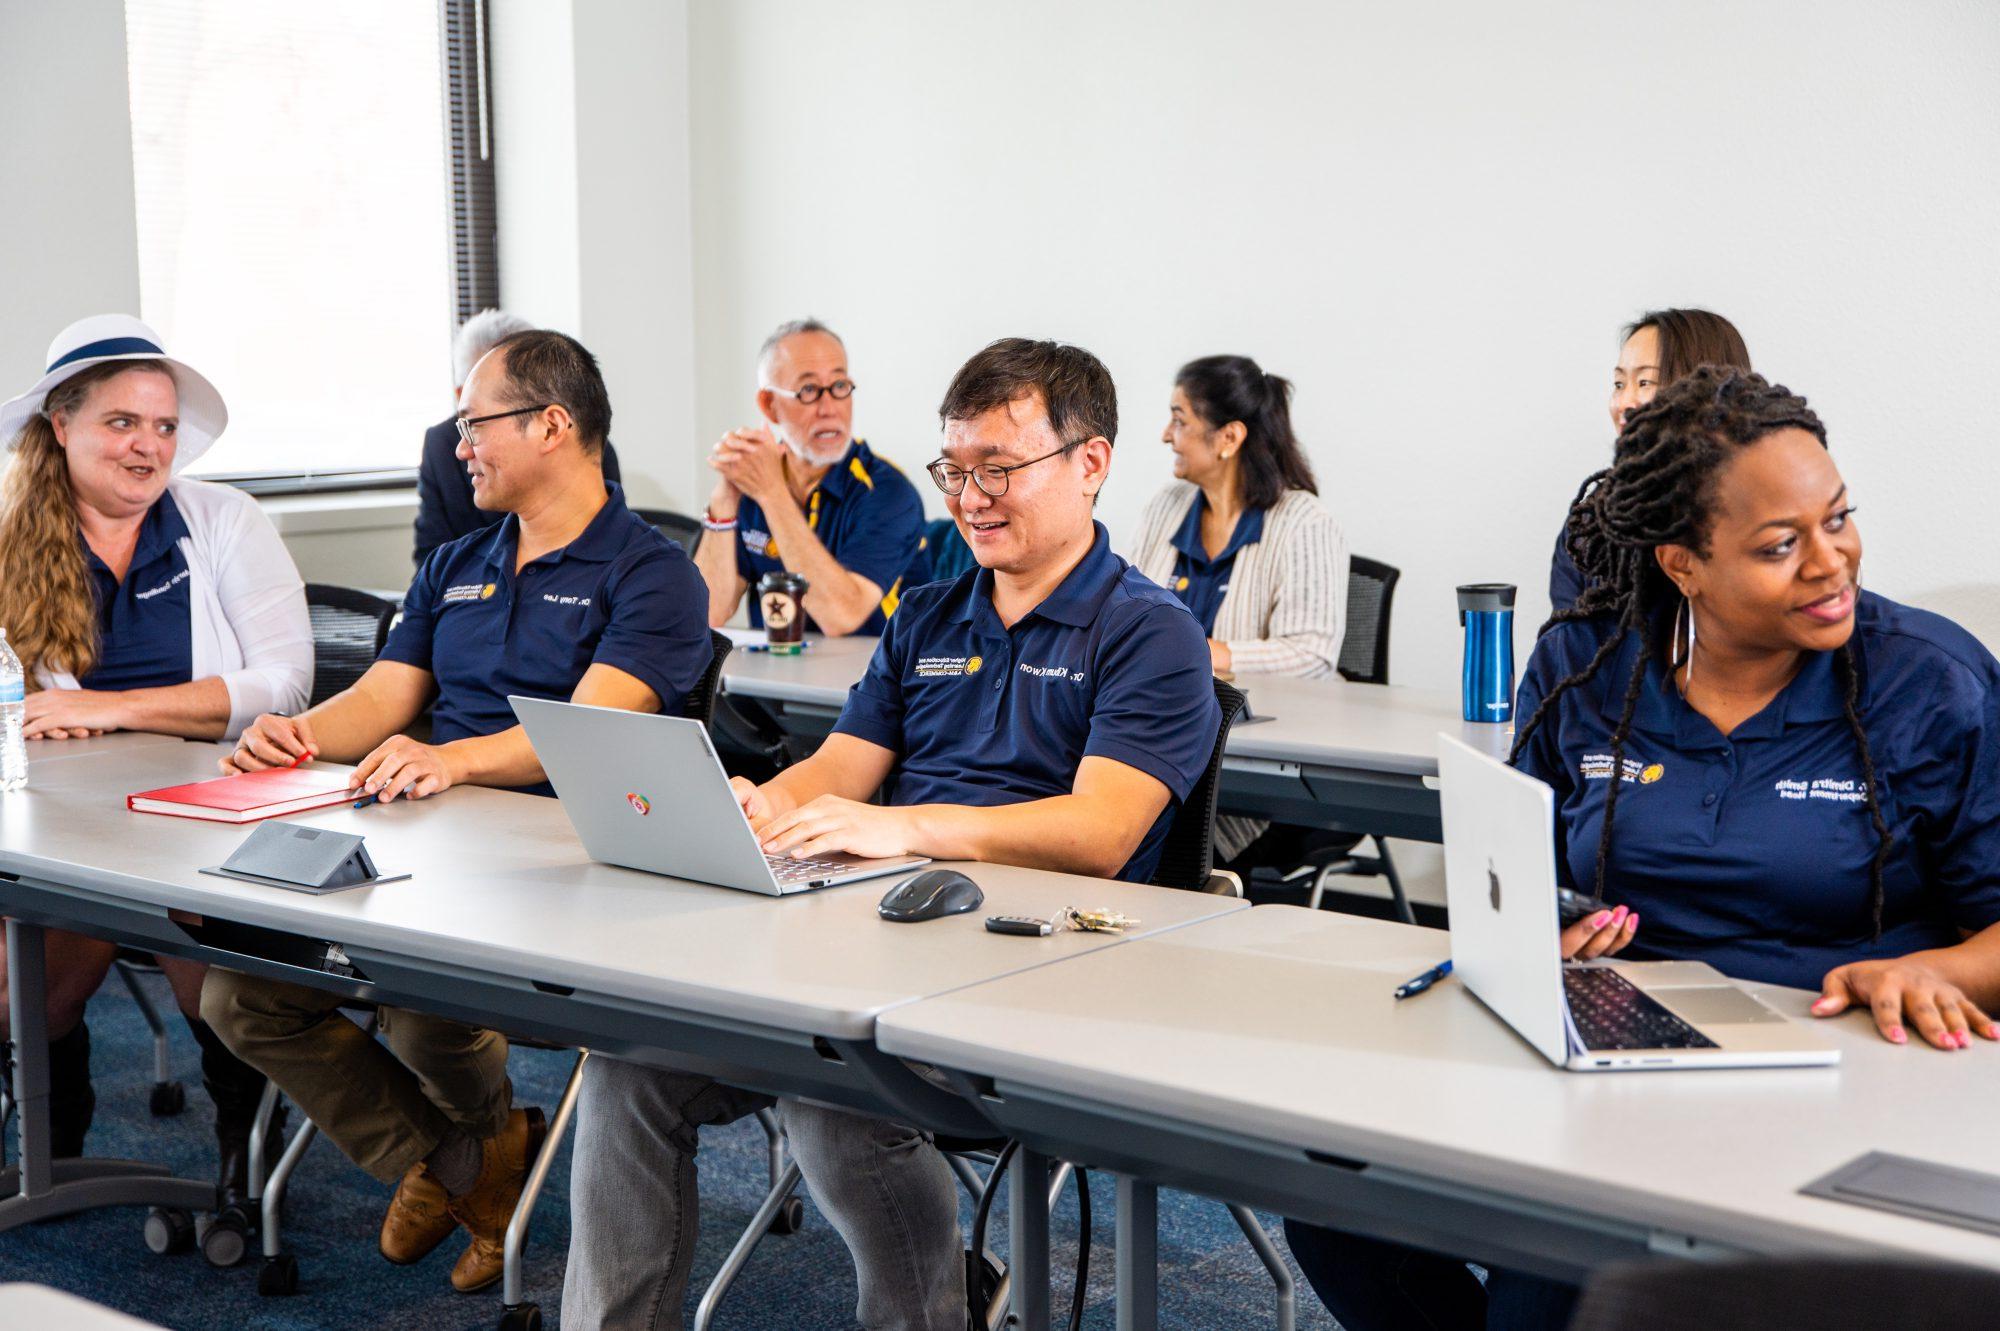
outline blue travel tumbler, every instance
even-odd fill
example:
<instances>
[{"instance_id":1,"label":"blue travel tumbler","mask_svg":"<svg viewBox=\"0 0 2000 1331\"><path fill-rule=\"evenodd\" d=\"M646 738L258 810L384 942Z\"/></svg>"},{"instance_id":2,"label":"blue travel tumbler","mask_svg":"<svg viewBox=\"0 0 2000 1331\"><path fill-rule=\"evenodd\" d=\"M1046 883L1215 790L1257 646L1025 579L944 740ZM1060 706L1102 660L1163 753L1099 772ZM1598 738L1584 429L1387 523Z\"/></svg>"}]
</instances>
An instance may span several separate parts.
<instances>
[{"instance_id":1,"label":"blue travel tumbler","mask_svg":"<svg viewBox=\"0 0 2000 1331\"><path fill-rule=\"evenodd\" d=\"M1464 721L1502 723L1512 720L1514 695L1512 628L1516 587L1509 584L1470 584L1457 587L1460 624L1465 629L1462 710Z\"/></svg>"}]
</instances>

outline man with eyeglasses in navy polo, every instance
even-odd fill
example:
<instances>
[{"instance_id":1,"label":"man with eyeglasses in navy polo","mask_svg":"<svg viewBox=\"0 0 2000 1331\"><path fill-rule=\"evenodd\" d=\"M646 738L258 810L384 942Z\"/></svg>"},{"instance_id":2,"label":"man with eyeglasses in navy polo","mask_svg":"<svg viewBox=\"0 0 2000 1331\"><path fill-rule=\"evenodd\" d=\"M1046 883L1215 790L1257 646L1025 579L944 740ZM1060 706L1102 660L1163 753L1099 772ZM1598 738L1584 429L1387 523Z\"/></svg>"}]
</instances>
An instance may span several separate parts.
<instances>
[{"instance_id":1,"label":"man with eyeglasses in navy polo","mask_svg":"<svg viewBox=\"0 0 2000 1331\"><path fill-rule=\"evenodd\" d=\"M1174 812L1206 769L1219 723L1205 633L1179 600L1114 554L1092 508L1109 471L1116 426L1115 391L1107 369L1086 350L1054 343L1009 338L986 347L958 372L941 405L945 454L929 468L980 566L970 574L909 591L831 735L817 753L761 786L733 782L767 852L807 856L833 852L986 861L1143 882L1152 874ZM654 1310L680 1308L692 1259L697 1131L769 1102L698 1076L598 1058L586 1065L572 1178L573 1231L562 1315L565 1328L655 1327ZM964 1263L952 1171L919 1129L803 1102L781 1103L789 1145L816 1200L851 1249L859 1274L858 1322L874 1331L912 1331L965 1326Z\"/></svg>"},{"instance_id":2,"label":"man with eyeglasses in navy polo","mask_svg":"<svg viewBox=\"0 0 2000 1331\"><path fill-rule=\"evenodd\" d=\"M446 543L425 560L405 597L403 615L379 658L354 685L298 716L264 715L244 731L224 770L253 771L312 757L354 763L354 791L386 802L429 797L461 783L553 794L507 699L515 693L635 711L678 713L713 659L701 581L684 552L627 508L619 486L604 482L600 459L612 412L596 361L584 347L558 332L525 331L506 338L476 364L460 398L459 451L481 509L506 514L497 526ZM438 1016L384 1007L379 1016L386 1049L338 1014L339 995L217 968L204 983L201 1012L235 1054L270 1077L351 1160L397 1188L381 1227L380 1251L398 1265L418 1261L463 1224L473 1237L450 1274L454 1288L468 1293L501 1278L504 1231L544 1135L540 1111L513 1106L503 1035ZM404 734L434 699L428 743Z\"/></svg>"},{"instance_id":3,"label":"man with eyeglasses in navy polo","mask_svg":"<svg viewBox=\"0 0 2000 1331\"><path fill-rule=\"evenodd\" d=\"M783 569L805 578L808 625L828 635L878 634L896 610L914 564L916 582L927 581L921 501L909 480L852 434L852 381L842 340L817 319L784 323L767 338L759 353L757 406L766 423L730 431L716 444L709 461L720 476L705 511L696 560L709 589L710 623L719 627L730 619L749 590L751 624L761 627L764 620L755 590L763 575Z\"/></svg>"}]
</instances>

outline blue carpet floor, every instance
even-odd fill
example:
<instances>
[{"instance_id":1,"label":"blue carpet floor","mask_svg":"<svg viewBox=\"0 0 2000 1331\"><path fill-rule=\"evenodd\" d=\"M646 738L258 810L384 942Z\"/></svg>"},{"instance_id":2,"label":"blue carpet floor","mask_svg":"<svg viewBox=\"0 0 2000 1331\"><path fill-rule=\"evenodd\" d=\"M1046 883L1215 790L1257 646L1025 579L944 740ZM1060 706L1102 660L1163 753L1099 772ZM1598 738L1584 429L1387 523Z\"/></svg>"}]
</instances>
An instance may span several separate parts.
<instances>
[{"instance_id":1,"label":"blue carpet floor","mask_svg":"<svg viewBox=\"0 0 2000 1331\"><path fill-rule=\"evenodd\" d=\"M453 1239L418 1266L392 1267L375 1254L375 1236L389 1192L317 1140L292 1178L285 1242L300 1263L301 1292L285 1300L258 1296L255 1258L232 1270L213 1270L196 1254L154 1257L141 1241L141 1210L102 1210L0 1234L0 1281L36 1281L183 1331L234 1331L238 1328L394 1328L398 1331L464 1331L498 1324L499 1291L460 1297L447 1282L462 1241ZM148 1111L151 1045L136 1007L116 982L108 984L89 1007L99 1108L89 1142L90 1153L164 1162L188 1177L212 1177L213 1143L193 1042L160 980L149 988L167 1019L177 1073L188 1089L188 1110L176 1118L153 1120ZM1167 1192L1160 1203L1161 1326L1184 1331L1271 1327L1274 1314L1273 1286L1224 1208L1215 1202ZM720 1313L717 1331L815 1331L853 1327L854 1275L845 1248L809 1202L803 1231L765 1240ZM763 1134L753 1119L705 1133L701 1158L702 1230L687 1315L759 1202L766 1183ZM555 1327L568 1234L566 1144L543 1197L528 1251L528 1291ZM1112 1181L1098 1177L1092 1190L1095 1230L1085 1327L1112 1328ZM518 1102L554 1108L573 1056L517 1049L510 1064ZM1067 1196L1055 1219L1057 1300L1066 1311L1077 1236L1074 1197ZM1298 1327L1318 1331L1336 1326L1301 1282ZM995 1233L1005 1235L1004 1204L996 1214Z\"/></svg>"}]
</instances>

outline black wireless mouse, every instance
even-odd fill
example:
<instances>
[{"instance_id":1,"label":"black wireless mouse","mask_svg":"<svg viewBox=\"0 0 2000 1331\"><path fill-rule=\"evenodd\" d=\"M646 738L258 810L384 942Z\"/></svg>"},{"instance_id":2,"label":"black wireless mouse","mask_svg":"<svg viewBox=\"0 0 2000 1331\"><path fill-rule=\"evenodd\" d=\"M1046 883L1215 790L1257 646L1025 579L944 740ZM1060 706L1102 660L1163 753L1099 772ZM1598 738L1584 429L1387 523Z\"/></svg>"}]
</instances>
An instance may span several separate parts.
<instances>
[{"instance_id":1,"label":"black wireless mouse","mask_svg":"<svg viewBox=\"0 0 2000 1331\"><path fill-rule=\"evenodd\" d=\"M895 922L923 922L949 915L966 913L979 907L985 899L982 890L964 874L948 869L928 869L913 874L901 880L884 895L877 909L882 918Z\"/></svg>"}]
</instances>

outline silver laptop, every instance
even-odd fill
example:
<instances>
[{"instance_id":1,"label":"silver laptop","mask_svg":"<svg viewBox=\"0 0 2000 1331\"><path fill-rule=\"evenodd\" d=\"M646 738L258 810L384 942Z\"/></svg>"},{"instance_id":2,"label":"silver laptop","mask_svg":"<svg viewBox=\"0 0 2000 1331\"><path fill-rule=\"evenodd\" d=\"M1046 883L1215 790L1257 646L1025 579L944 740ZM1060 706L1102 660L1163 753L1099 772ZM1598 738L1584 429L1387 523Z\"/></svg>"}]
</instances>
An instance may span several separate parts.
<instances>
[{"instance_id":1,"label":"silver laptop","mask_svg":"<svg viewBox=\"0 0 2000 1331\"><path fill-rule=\"evenodd\" d=\"M1703 962L1563 962L1560 956L1553 792L1549 786L1448 735L1441 735L1440 774L1453 971L1473 994L1551 1062L1574 1072L1700 1067L1756 1067L1833 1064L1840 1055L1821 1033L1776 1011Z\"/></svg>"},{"instance_id":2,"label":"silver laptop","mask_svg":"<svg viewBox=\"0 0 2000 1331\"><path fill-rule=\"evenodd\" d=\"M840 854L802 860L764 854L743 813L704 726L693 720L516 696L508 698L584 847L594 860L669 876L771 895L784 895L881 876L928 862L917 856L869 860Z\"/></svg>"}]
</instances>

